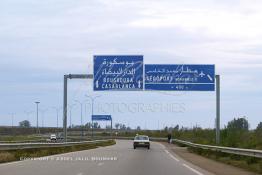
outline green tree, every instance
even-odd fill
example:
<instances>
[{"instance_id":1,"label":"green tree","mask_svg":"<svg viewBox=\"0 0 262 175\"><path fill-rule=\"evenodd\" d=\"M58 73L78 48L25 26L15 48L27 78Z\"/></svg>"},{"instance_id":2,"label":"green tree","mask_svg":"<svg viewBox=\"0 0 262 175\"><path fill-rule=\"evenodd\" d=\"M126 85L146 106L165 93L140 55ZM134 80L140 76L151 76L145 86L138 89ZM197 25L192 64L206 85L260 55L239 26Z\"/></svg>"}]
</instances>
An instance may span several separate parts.
<instances>
[{"instance_id":1,"label":"green tree","mask_svg":"<svg viewBox=\"0 0 262 175\"><path fill-rule=\"evenodd\" d=\"M101 128L99 124L96 122L94 122L93 125L94 129L100 129Z\"/></svg>"},{"instance_id":2,"label":"green tree","mask_svg":"<svg viewBox=\"0 0 262 175\"><path fill-rule=\"evenodd\" d=\"M118 130L120 126L120 124L119 123L115 123L115 128Z\"/></svg>"},{"instance_id":3,"label":"green tree","mask_svg":"<svg viewBox=\"0 0 262 175\"><path fill-rule=\"evenodd\" d=\"M106 129L109 130L107 129L111 129L111 125L106 125Z\"/></svg>"},{"instance_id":4,"label":"green tree","mask_svg":"<svg viewBox=\"0 0 262 175\"><path fill-rule=\"evenodd\" d=\"M246 117L241 117L243 118L239 118L235 119L235 117L232 121L228 122L227 128L230 130L236 130L234 129L241 130L248 130L249 128L249 126L248 121L244 118Z\"/></svg>"},{"instance_id":5,"label":"green tree","mask_svg":"<svg viewBox=\"0 0 262 175\"><path fill-rule=\"evenodd\" d=\"M27 128L31 127L31 125L29 121L28 120L24 120L24 121L19 122L19 127L26 128Z\"/></svg>"},{"instance_id":6,"label":"green tree","mask_svg":"<svg viewBox=\"0 0 262 175\"><path fill-rule=\"evenodd\" d=\"M262 131L262 122L260 122L257 127L256 130L258 131Z\"/></svg>"},{"instance_id":7,"label":"green tree","mask_svg":"<svg viewBox=\"0 0 262 175\"><path fill-rule=\"evenodd\" d=\"M179 125L176 125L174 128L175 131L178 131L179 129Z\"/></svg>"},{"instance_id":8,"label":"green tree","mask_svg":"<svg viewBox=\"0 0 262 175\"><path fill-rule=\"evenodd\" d=\"M248 148L250 145L249 139L251 139L250 136L248 129L249 129L249 125L247 119L246 121L245 117L241 117L243 118L235 118L231 121L229 121L225 130L222 135L222 136L224 140L222 141L225 146L235 147L239 147Z\"/></svg>"},{"instance_id":9,"label":"green tree","mask_svg":"<svg viewBox=\"0 0 262 175\"><path fill-rule=\"evenodd\" d=\"M126 128L125 124L120 124L120 130L126 130Z\"/></svg>"},{"instance_id":10,"label":"green tree","mask_svg":"<svg viewBox=\"0 0 262 175\"><path fill-rule=\"evenodd\" d=\"M85 125L86 128L90 129L92 125L92 123L91 122L87 122Z\"/></svg>"},{"instance_id":11,"label":"green tree","mask_svg":"<svg viewBox=\"0 0 262 175\"><path fill-rule=\"evenodd\" d=\"M255 131L255 139L256 147L254 148L258 149L262 149L262 122L260 122L257 127Z\"/></svg>"}]
</instances>

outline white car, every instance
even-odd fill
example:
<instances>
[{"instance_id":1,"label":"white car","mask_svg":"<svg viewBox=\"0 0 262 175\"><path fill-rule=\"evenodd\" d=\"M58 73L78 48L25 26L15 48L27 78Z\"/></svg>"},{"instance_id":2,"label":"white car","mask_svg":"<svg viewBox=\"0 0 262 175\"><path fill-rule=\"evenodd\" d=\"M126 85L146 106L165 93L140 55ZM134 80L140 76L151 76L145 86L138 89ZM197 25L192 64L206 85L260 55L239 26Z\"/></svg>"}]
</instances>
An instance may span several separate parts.
<instances>
[{"instance_id":1,"label":"white car","mask_svg":"<svg viewBox=\"0 0 262 175\"><path fill-rule=\"evenodd\" d=\"M138 147L148 147L146 148L150 149L150 141L148 136L142 135L139 135L135 136L133 143L134 150L135 149Z\"/></svg>"},{"instance_id":2,"label":"white car","mask_svg":"<svg viewBox=\"0 0 262 175\"><path fill-rule=\"evenodd\" d=\"M50 137L51 142L52 141L56 141L57 139L56 135L55 134L51 134Z\"/></svg>"}]
</instances>

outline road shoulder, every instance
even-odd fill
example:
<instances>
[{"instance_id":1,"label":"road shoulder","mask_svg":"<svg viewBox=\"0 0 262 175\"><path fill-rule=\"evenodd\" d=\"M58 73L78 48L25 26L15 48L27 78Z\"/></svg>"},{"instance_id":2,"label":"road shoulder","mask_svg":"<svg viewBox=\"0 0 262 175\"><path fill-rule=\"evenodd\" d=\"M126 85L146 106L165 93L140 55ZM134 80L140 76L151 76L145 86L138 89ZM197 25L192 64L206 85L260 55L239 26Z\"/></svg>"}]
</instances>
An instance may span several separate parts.
<instances>
[{"instance_id":1,"label":"road shoulder","mask_svg":"<svg viewBox=\"0 0 262 175\"><path fill-rule=\"evenodd\" d=\"M199 155L189 152L186 147L180 147L176 145L163 142L162 144L172 153L177 156L201 168L217 175L258 175L258 174L246 171L236 167L219 162L215 161L216 160L209 159Z\"/></svg>"}]
</instances>

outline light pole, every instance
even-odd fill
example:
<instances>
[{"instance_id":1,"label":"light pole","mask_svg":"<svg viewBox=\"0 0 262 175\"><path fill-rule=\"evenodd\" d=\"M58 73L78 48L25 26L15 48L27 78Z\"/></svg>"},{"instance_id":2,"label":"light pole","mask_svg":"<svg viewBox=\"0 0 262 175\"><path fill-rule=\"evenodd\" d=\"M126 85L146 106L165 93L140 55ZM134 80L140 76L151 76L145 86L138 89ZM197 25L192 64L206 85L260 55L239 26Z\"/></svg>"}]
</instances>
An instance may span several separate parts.
<instances>
[{"instance_id":1,"label":"light pole","mask_svg":"<svg viewBox=\"0 0 262 175\"><path fill-rule=\"evenodd\" d=\"M40 102L38 101L34 102L36 103L36 108L37 118L36 125L37 129L37 133L40 134L39 128L38 125L38 106Z\"/></svg>"},{"instance_id":2,"label":"light pole","mask_svg":"<svg viewBox=\"0 0 262 175\"><path fill-rule=\"evenodd\" d=\"M101 96L95 96L93 97L88 95L84 95L88 98L91 99L92 103L92 111L91 109L92 113L91 119L92 121L92 139L93 137L93 121L92 117L94 114L94 100L99 97Z\"/></svg>"},{"instance_id":3,"label":"light pole","mask_svg":"<svg viewBox=\"0 0 262 175\"><path fill-rule=\"evenodd\" d=\"M59 112L60 108L58 107L51 107L56 110L56 118L57 122L56 120L57 124L57 131L58 133L59 121Z\"/></svg>"},{"instance_id":4,"label":"light pole","mask_svg":"<svg viewBox=\"0 0 262 175\"><path fill-rule=\"evenodd\" d=\"M13 136L14 134L14 127L13 129L14 125L14 117L15 113L10 113L11 117L11 121L12 131Z\"/></svg>"},{"instance_id":5,"label":"light pole","mask_svg":"<svg viewBox=\"0 0 262 175\"><path fill-rule=\"evenodd\" d=\"M72 113L72 108L76 105L74 104L70 104L72 105L68 105L69 110L70 114L70 126L72 129L72 119L71 121Z\"/></svg>"},{"instance_id":6,"label":"light pole","mask_svg":"<svg viewBox=\"0 0 262 175\"><path fill-rule=\"evenodd\" d=\"M11 113L11 123L13 129L14 121L14 113Z\"/></svg>"},{"instance_id":7,"label":"light pole","mask_svg":"<svg viewBox=\"0 0 262 175\"><path fill-rule=\"evenodd\" d=\"M81 136L83 140L83 104L85 101L80 102L79 100L75 100L75 102L80 104L81 110Z\"/></svg>"},{"instance_id":8,"label":"light pole","mask_svg":"<svg viewBox=\"0 0 262 175\"><path fill-rule=\"evenodd\" d=\"M42 129L44 126L44 122L45 112L49 111L47 110L49 109L39 109L39 112L40 110L42 117L41 115L42 119Z\"/></svg>"}]
</instances>

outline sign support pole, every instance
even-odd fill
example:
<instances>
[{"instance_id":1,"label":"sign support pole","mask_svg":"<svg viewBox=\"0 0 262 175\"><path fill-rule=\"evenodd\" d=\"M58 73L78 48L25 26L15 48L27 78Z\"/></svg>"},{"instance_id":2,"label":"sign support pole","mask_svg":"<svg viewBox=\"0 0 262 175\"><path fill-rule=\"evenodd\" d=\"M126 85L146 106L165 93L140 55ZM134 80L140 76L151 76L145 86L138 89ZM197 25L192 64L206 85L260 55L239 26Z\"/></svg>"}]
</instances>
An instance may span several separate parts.
<instances>
[{"instance_id":1,"label":"sign support pole","mask_svg":"<svg viewBox=\"0 0 262 175\"><path fill-rule=\"evenodd\" d=\"M220 75L217 75L215 76L216 80L216 144L219 145L220 143Z\"/></svg>"},{"instance_id":2,"label":"sign support pole","mask_svg":"<svg viewBox=\"0 0 262 175\"><path fill-rule=\"evenodd\" d=\"M63 103L63 128L64 138L64 142L67 142L67 82L68 76L66 75L64 75L64 88Z\"/></svg>"},{"instance_id":3,"label":"sign support pole","mask_svg":"<svg viewBox=\"0 0 262 175\"><path fill-rule=\"evenodd\" d=\"M93 77L93 75L91 74L67 74L69 75L64 75L64 84L63 101L63 128L64 138L64 142L67 142L67 80L70 79L92 79Z\"/></svg>"},{"instance_id":4,"label":"sign support pole","mask_svg":"<svg viewBox=\"0 0 262 175\"><path fill-rule=\"evenodd\" d=\"M111 127L110 134L112 140L112 117L111 119Z\"/></svg>"},{"instance_id":5,"label":"sign support pole","mask_svg":"<svg viewBox=\"0 0 262 175\"><path fill-rule=\"evenodd\" d=\"M91 137L93 141L94 134L93 131L94 133L94 126L93 117L92 118L91 125L92 130L91 131L92 134ZM92 116L93 116L93 110L94 100L92 98Z\"/></svg>"}]
</instances>

